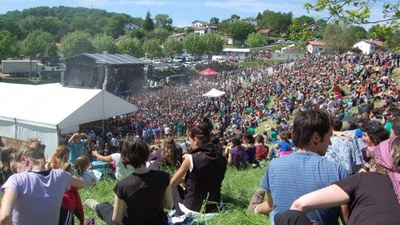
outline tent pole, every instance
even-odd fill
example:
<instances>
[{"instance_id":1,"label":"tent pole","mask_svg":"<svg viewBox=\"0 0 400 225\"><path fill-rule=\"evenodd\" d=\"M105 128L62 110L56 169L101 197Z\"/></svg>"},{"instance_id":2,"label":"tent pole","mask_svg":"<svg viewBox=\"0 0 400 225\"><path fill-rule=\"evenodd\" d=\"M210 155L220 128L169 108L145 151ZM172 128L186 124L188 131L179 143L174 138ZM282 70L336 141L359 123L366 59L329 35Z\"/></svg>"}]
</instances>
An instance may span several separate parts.
<instances>
[{"instance_id":1,"label":"tent pole","mask_svg":"<svg viewBox=\"0 0 400 225\"><path fill-rule=\"evenodd\" d=\"M104 139L105 136L105 120L104 122L105 118L105 92L104 94L105 90L103 88L102 93L102 105L103 103L102 108L103 113L102 120L102 135Z\"/></svg>"}]
</instances>

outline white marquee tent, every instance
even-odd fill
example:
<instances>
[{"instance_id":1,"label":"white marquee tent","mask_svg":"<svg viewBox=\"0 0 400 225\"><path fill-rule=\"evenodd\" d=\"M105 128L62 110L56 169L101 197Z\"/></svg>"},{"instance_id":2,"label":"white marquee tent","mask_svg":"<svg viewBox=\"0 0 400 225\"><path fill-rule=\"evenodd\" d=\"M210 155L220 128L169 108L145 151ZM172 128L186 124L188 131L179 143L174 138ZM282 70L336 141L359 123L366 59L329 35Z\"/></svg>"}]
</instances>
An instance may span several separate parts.
<instances>
[{"instance_id":1,"label":"white marquee tent","mask_svg":"<svg viewBox=\"0 0 400 225\"><path fill-rule=\"evenodd\" d=\"M217 90L218 89L212 88L210 91L202 95L205 97L219 97L225 95L225 92Z\"/></svg>"},{"instance_id":2,"label":"white marquee tent","mask_svg":"<svg viewBox=\"0 0 400 225\"><path fill-rule=\"evenodd\" d=\"M85 123L109 118L115 116L137 111L137 107L103 90L95 89L83 89L63 87L59 84L29 85L0 83L0 136L10 138L26 141L32 138L37 138L46 145L46 157L51 157L59 143L59 135L75 132L79 130L79 125Z\"/></svg>"}]
</instances>

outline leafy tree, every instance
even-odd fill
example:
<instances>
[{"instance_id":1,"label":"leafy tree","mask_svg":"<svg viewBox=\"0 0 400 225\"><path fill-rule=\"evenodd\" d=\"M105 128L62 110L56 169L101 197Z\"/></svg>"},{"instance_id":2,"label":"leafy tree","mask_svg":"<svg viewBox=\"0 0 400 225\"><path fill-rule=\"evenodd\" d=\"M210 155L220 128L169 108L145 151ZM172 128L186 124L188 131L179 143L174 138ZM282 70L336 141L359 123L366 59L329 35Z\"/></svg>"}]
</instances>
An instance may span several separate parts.
<instances>
[{"instance_id":1,"label":"leafy tree","mask_svg":"<svg viewBox=\"0 0 400 225\"><path fill-rule=\"evenodd\" d=\"M174 38L168 38L163 44L163 51L166 56L168 56L172 57L175 55L183 53L183 46L182 42L177 40Z\"/></svg>"},{"instance_id":2,"label":"leafy tree","mask_svg":"<svg viewBox=\"0 0 400 225\"><path fill-rule=\"evenodd\" d=\"M258 32L253 33L249 34L245 42L246 45L250 47L258 47L263 46L264 42L265 44L266 39L264 35Z\"/></svg>"},{"instance_id":3,"label":"leafy tree","mask_svg":"<svg viewBox=\"0 0 400 225\"><path fill-rule=\"evenodd\" d=\"M128 16L124 14L118 14L113 16L107 20L107 24L104 29L104 32L108 35L113 36L111 37L117 38L123 34L124 34L124 27L129 21L129 16Z\"/></svg>"},{"instance_id":4,"label":"leafy tree","mask_svg":"<svg viewBox=\"0 0 400 225\"><path fill-rule=\"evenodd\" d=\"M104 52L105 51L111 54L113 54L117 52L117 47L115 39L112 37L104 34L100 34L95 36L92 41L92 44L95 50L95 52L100 53Z\"/></svg>"},{"instance_id":5,"label":"leafy tree","mask_svg":"<svg viewBox=\"0 0 400 225\"><path fill-rule=\"evenodd\" d=\"M9 18L2 16L4 17L0 17L0 30L4 30L9 31L11 34L15 35L17 39L21 39L19 38L22 37L22 33L19 26L17 25L16 21Z\"/></svg>"},{"instance_id":6,"label":"leafy tree","mask_svg":"<svg viewBox=\"0 0 400 225\"><path fill-rule=\"evenodd\" d=\"M136 38L140 40L144 40L149 36L149 32L147 30L143 29L136 29L138 30L133 30L128 32L130 37L132 38Z\"/></svg>"},{"instance_id":7,"label":"leafy tree","mask_svg":"<svg viewBox=\"0 0 400 225\"><path fill-rule=\"evenodd\" d=\"M189 34L183 41L183 45L187 53L194 55L200 55L205 53L206 51L206 42L205 44L203 37L202 39L199 35L193 34Z\"/></svg>"},{"instance_id":8,"label":"leafy tree","mask_svg":"<svg viewBox=\"0 0 400 225\"><path fill-rule=\"evenodd\" d=\"M204 39L206 49L205 50L210 53L213 54L219 54L223 49L223 41L220 35L214 34L207 34L203 36L200 38Z\"/></svg>"},{"instance_id":9,"label":"leafy tree","mask_svg":"<svg viewBox=\"0 0 400 225\"><path fill-rule=\"evenodd\" d=\"M119 53L124 54L132 55L133 56L139 58L144 56L144 53L141 42L138 39L134 38L124 38L117 43L118 51Z\"/></svg>"},{"instance_id":10,"label":"leafy tree","mask_svg":"<svg viewBox=\"0 0 400 225\"><path fill-rule=\"evenodd\" d=\"M149 11L148 11L146 15L145 20L143 24L143 29L147 30L148 31L153 31L155 27L155 25L153 19L152 20L151 15Z\"/></svg>"},{"instance_id":11,"label":"leafy tree","mask_svg":"<svg viewBox=\"0 0 400 225\"><path fill-rule=\"evenodd\" d=\"M351 33L349 27L347 27L343 24L335 23L331 23L326 26L323 36L323 40L335 51L340 53L344 53L345 51L350 50L355 42L356 42L355 35Z\"/></svg>"},{"instance_id":12,"label":"leafy tree","mask_svg":"<svg viewBox=\"0 0 400 225\"><path fill-rule=\"evenodd\" d=\"M157 14L155 17L155 25L158 27L163 28L169 31L172 31L172 25L173 21L172 18L168 17L170 16L166 14Z\"/></svg>"},{"instance_id":13,"label":"leafy tree","mask_svg":"<svg viewBox=\"0 0 400 225\"><path fill-rule=\"evenodd\" d=\"M244 42L249 34L255 32L255 26L251 24L242 21L238 21L229 25L226 31L232 38L242 43Z\"/></svg>"},{"instance_id":14,"label":"leafy tree","mask_svg":"<svg viewBox=\"0 0 400 225\"><path fill-rule=\"evenodd\" d=\"M17 44L16 46L17 40L15 35L14 35L10 32L6 30L1 30L0 33L0 60L3 59L7 59L5 58L11 57L15 55L17 50Z\"/></svg>"},{"instance_id":15,"label":"leafy tree","mask_svg":"<svg viewBox=\"0 0 400 225\"><path fill-rule=\"evenodd\" d=\"M60 45L59 52L62 56L62 57L67 58L83 53L90 53L94 52L94 48L91 41L92 38L90 34L86 32L82 31L77 31L70 33L65 36L61 39Z\"/></svg>"},{"instance_id":16,"label":"leafy tree","mask_svg":"<svg viewBox=\"0 0 400 225\"><path fill-rule=\"evenodd\" d=\"M289 33L289 26L291 25L292 21L293 15L291 12L287 13L276 12L268 10L266 10L262 13L261 20L259 20L259 27L261 27L271 29L274 34L283 35L285 35Z\"/></svg>"},{"instance_id":17,"label":"leafy tree","mask_svg":"<svg viewBox=\"0 0 400 225\"><path fill-rule=\"evenodd\" d=\"M237 14L232 14L230 18L230 20L234 22L235 21L240 20L240 16L236 15Z\"/></svg>"},{"instance_id":18,"label":"leafy tree","mask_svg":"<svg viewBox=\"0 0 400 225\"><path fill-rule=\"evenodd\" d=\"M376 24L369 29L369 33L372 38L377 39L382 41L386 41L386 39L390 36L392 32L392 28L387 26L382 25L382 27L380 24Z\"/></svg>"},{"instance_id":19,"label":"leafy tree","mask_svg":"<svg viewBox=\"0 0 400 225\"><path fill-rule=\"evenodd\" d=\"M22 41L21 40L20 47L21 53L26 56L30 56L29 57L31 61L33 58L46 57L50 57L54 56L55 48L55 42L52 35L50 33L42 31L43 30L36 30L32 32ZM31 69L30 67L29 78L31 75L32 67Z\"/></svg>"},{"instance_id":20,"label":"leafy tree","mask_svg":"<svg viewBox=\"0 0 400 225\"><path fill-rule=\"evenodd\" d=\"M157 39L161 42L165 41L168 37L169 35L170 37L170 33L167 29L158 27L159 28L155 28L153 32L150 32L148 36L151 38Z\"/></svg>"},{"instance_id":21,"label":"leafy tree","mask_svg":"<svg viewBox=\"0 0 400 225\"><path fill-rule=\"evenodd\" d=\"M389 49L391 49L395 51L398 50L400 50L400 30L398 29L394 29L387 35L386 44L388 45Z\"/></svg>"},{"instance_id":22,"label":"leafy tree","mask_svg":"<svg viewBox=\"0 0 400 225\"><path fill-rule=\"evenodd\" d=\"M399 1L373 0L348 0L344 1L332 0L315 0L314 3L309 2L305 3L305 8L308 10L314 10L318 12L328 10L331 16L327 20L335 18L350 24L352 23L363 24L375 23L384 22L392 22L392 25L397 25L400 17L400 13L399 8L400 6ZM370 20L372 8L376 7L378 5L382 5L383 19L379 20Z\"/></svg>"},{"instance_id":23,"label":"leafy tree","mask_svg":"<svg viewBox=\"0 0 400 225\"><path fill-rule=\"evenodd\" d=\"M162 49L158 40L154 39L152 39L145 41L143 44L143 49L147 57L152 58L154 58L162 56Z\"/></svg>"},{"instance_id":24,"label":"leafy tree","mask_svg":"<svg viewBox=\"0 0 400 225\"><path fill-rule=\"evenodd\" d=\"M351 26L348 31L350 34L354 35L354 39L357 41L358 40L364 39L366 38L368 33L367 32L364 27L358 26Z\"/></svg>"},{"instance_id":25,"label":"leafy tree","mask_svg":"<svg viewBox=\"0 0 400 225\"><path fill-rule=\"evenodd\" d=\"M292 21L290 27L289 25L290 37L293 40L307 41L306 40L314 39L315 38L314 31L316 27L316 24L314 18L306 16L302 16L291 20Z\"/></svg>"},{"instance_id":26,"label":"leafy tree","mask_svg":"<svg viewBox=\"0 0 400 225\"><path fill-rule=\"evenodd\" d=\"M217 17L213 17L211 18L209 23L213 25L217 25L217 27L219 23L219 19Z\"/></svg>"}]
</instances>

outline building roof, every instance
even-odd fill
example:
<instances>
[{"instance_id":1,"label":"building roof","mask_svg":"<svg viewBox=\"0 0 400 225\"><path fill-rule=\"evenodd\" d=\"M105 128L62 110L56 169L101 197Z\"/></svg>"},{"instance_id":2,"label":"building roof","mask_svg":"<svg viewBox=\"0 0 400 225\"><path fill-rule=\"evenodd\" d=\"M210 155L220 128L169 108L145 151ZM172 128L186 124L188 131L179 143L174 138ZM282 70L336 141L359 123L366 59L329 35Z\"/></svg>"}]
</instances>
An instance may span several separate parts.
<instances>
[{"instance_id":1,"label":"building roof","mask_svg":"<svg viewBox=\"0 0 400 225\"><path fill-rule=\"evenodd\" d=\"M262 34L266 34L270 33L271 29L260 29L258 32Z\"/></svg>"},{"instance_id":2,"label":"building roof","mask_svg":"<svg viewBox=\"0 0 400 225\"><path fill-rule=\"evenodd\" d=\"M148 64L148 63L144 61L134 57L127 54L106 54L108 53L103 54L93 53L94 54L86 53L82 53L82 54L66 59L66 61L70 61L76 58L84 56L88 57L95 60L95 63L100 64L120 65L133 64Z\"/></svg>"},{"instance_id":3,"label":"building roof","mask_svg":"<svg viewBox=\"0 0 400 225\"><path fill-rule=\"evenodd\" d=\"M379 47L384 47L384 42L376 40L363 40L364 42L375 45Z\"/></svg>"},{"instance_id":4,"label":"building roof","mask_svg":"<svg viewBox=\"0 0 400 225\"><path fill-rule=\"evenodd\" d=\"M208 25L209 23L204 21L196 20L192 22L192 24L196 23L200 23L204 25Z\"/></svg>"},{"instance_id":5,"label":"building roof","mask_svg":"<svg viewBox=\"0 0 400 225\"><path fill-rule=\"evenodd\" d=\"M307 44L315 46L326 46L327 45L326 42L318 41L308 41Z\"/></svg>"}]
</instances>

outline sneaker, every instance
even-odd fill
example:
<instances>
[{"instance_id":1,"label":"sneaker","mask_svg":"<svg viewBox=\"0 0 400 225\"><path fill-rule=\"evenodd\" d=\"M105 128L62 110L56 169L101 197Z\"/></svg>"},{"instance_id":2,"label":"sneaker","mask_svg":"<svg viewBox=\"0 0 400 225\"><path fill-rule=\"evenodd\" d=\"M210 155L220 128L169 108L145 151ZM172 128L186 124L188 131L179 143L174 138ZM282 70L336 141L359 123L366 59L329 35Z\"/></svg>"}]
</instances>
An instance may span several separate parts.
<instances>
[{"instance_id":1,"label":"sneaker","mask_svg":"<svg viewBox=\"0 0 400 225\"><path fill-rule=\"evenodd\" d=\"M264 199L266 192L264 189L257 189L252 196L249 203L248 210L249 213L254 213L254 209L255 209L257 205L261 204L264 200Z\"/></svg>"},{"instance_id":2,"label":"sneaker","mask_svg":"<svg viewBox=\"0 0 400 225\"><path fill-rule=\"evenodd\" d=\"M95 211L96 206L100 203L93 199L87 199L84 201L84 205L88 206L89 208Z\"/></svg>"}]
</instances>

